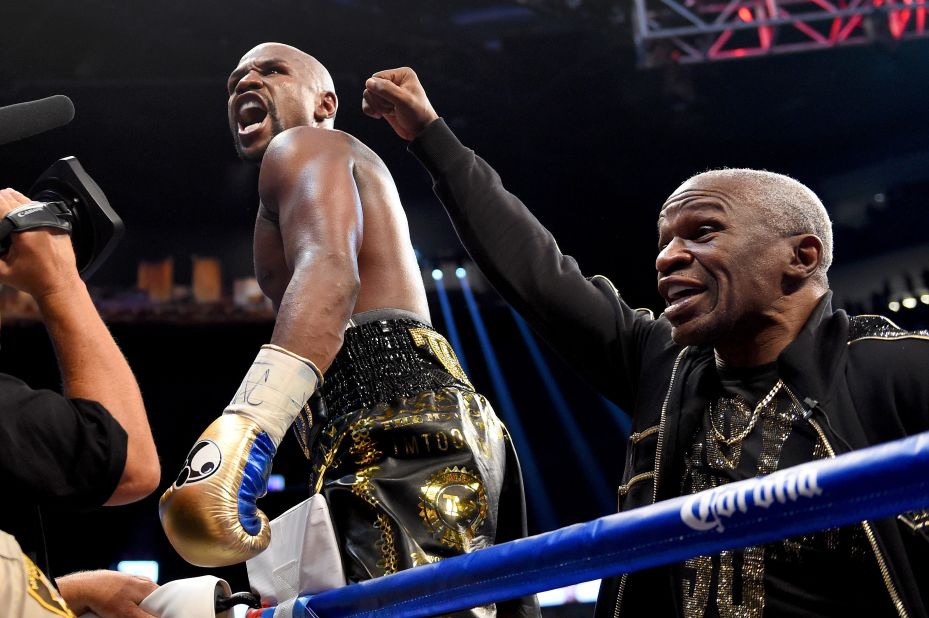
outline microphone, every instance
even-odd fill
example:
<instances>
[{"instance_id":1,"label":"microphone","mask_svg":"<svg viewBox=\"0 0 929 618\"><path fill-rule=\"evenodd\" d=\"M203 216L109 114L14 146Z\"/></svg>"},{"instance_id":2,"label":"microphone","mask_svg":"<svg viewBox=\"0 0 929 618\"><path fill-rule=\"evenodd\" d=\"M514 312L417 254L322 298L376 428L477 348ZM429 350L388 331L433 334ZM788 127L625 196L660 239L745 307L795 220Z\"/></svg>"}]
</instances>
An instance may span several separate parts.
<instances>
[{"instance_id":1,"label":"microphone","mask_svg":"<svg viewBox=\"0 0 929 618\"><path fill-rule=\"evenodd\" d=\"M75 113L73 103L66 95L55 95L47 98L0 107L0 145L6 144L54 129L68 124L73 118Z\"/></svg>"}]
</instances>

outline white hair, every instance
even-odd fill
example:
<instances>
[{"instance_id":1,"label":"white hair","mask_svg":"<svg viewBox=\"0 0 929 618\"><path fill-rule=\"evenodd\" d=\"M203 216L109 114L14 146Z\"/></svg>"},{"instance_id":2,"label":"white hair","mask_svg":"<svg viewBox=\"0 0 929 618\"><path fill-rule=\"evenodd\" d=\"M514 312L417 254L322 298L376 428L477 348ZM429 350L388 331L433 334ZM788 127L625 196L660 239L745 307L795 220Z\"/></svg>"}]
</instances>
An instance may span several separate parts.
<instances>
[{"instance_id":1,"label":"white hair","mask_svg":"<svg viewBox=\"0 0 929 618\"><path fill-rule=\"evenodd\" d=\"M798 234L812 234L818 237L822 243L821 261L816 273L824 284L827 280L826 274L833 261L833 242L832 223L825 207L816 194L802 183L786 175L767 171L742 168L723 168L697 174L692 178L729 178L737 181L736 198L743 203L760 209L767 224L780 236L790 236Z\"/></svg>"}]
</instances>

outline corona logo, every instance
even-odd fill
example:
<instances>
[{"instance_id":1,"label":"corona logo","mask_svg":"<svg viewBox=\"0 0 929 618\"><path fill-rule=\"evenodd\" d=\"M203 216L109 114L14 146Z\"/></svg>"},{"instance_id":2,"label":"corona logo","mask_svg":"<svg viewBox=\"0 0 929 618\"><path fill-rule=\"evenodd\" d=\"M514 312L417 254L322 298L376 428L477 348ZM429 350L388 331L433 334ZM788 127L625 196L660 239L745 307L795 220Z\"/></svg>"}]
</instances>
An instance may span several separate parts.
<instances>
[{"instance_id":1,"label":"corona logo","mask_svg":"<svg viewBox=\"0 0 929 618\"><path fill-rule=\"evenodd\" d=\"M702 531L714 529L721 533L725 529L723 521L738 512L746 513L752 508L768 508L776 502L780 504L797 501L802 498L810 498L822 494L822 489L817 485L817 471L802 470L798 472L787 470L761 478L741 482L693 495L686 500L681 508L680 515L683 522L692 529Z\"/></svg>"}]
</instances>

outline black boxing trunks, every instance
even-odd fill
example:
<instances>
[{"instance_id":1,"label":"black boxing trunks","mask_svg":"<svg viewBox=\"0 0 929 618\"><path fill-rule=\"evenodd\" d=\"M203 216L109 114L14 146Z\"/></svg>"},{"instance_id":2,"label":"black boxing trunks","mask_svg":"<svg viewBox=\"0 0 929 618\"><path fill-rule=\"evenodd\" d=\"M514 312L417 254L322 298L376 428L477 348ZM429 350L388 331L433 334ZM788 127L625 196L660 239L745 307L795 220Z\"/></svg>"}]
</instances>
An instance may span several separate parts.
<instances>
[{"instance_id":1,"label":"black boxing trunks","mask_svg":"<svg viewBox=\"0 0 929 618\"><path fill-rule=\"evenodd\" d=\"M343 346L327 373L320 395L297 420L293 428L311 464L311 488L327 498L347 581L358 582L526 536L525 507L520 469L509 435L486 399L475 391L448 342L427 323L410 312L387 309L355 315L345 333ZM472 616L537 616L539 612L534 596L465 612Z\"/></svg>"}]
</instances>

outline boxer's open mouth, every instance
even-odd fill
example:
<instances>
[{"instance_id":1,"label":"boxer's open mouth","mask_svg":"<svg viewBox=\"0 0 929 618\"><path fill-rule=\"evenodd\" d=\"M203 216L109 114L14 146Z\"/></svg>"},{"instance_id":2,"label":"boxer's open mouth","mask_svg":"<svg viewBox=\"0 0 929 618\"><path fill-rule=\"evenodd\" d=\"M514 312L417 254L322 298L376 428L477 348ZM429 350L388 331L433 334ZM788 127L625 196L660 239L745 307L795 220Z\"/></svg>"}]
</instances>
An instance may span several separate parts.
<instances>
[{"instance_id":1,"label":"boxer's open mouth","mask_svg":"<svg viewBox=\"0 0 929 618\"><path fill-rule=\"evenodd\" d=\"M239 107L237 112L238 124L238 129L240 134L249 134L261 128L268 116L268 112L262 101L255 99L250 99L243 102Z\"/></svg>"}]
</instances>

